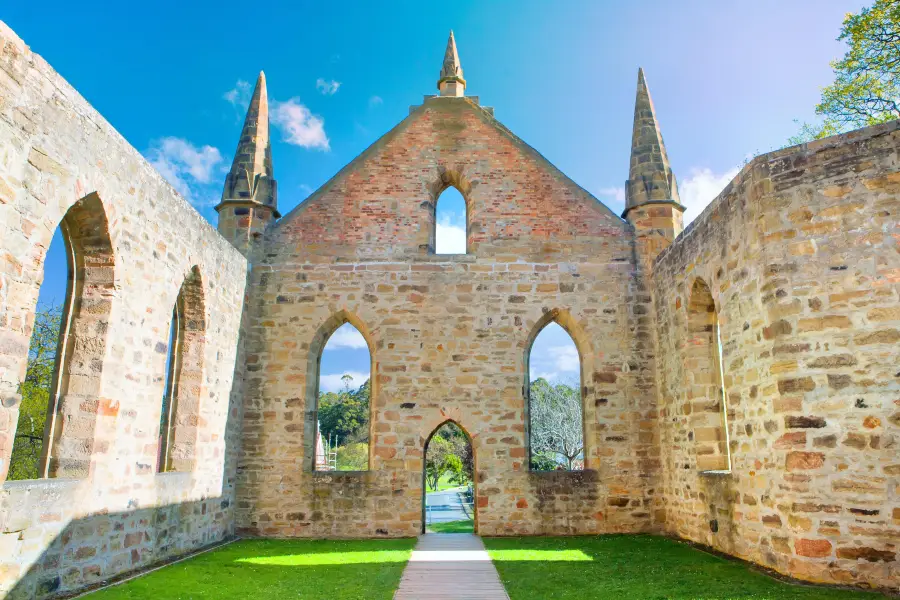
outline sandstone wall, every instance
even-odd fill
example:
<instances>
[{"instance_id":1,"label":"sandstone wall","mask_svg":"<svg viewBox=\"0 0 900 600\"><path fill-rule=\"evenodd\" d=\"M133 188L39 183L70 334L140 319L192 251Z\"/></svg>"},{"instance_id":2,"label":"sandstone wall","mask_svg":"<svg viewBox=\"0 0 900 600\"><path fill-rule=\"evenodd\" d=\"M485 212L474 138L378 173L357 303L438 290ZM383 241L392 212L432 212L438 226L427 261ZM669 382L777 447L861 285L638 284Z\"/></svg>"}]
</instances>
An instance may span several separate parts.
<instances>
[{"instance_id":1,"label":"sandstone wall","mask_svg":"<svg viewBox=\"0 0 900 600\"><path fill-rule=\"evenodd\" d=\"M87 229L111 241L112 255L103 263L83 266L89 277L109 280L83 308L87 321L95 309L105 313L92 338L78 338L75 351L92 355L89 364L73 365L72 385L63 403L72 405L62 445L76 439L86 460L60 466L74 477L3 483L0 492L0 596L34 598L69 591L220 540L233 531L234 474L240 402L230 405L247 271L247 261L213 230L99 114L38 56L32 53L4 24L0 23L0 366L0 476L5 476L18 414L16 393L24 371L45 253L53 233L71 206L86 197ZM189 472L156 474L155 466L170 317L179 289L194 266L201 279L206 327L195 411L178 441L190 446L194 468Z\"/></svg>"},{"instance_id":2,"label":"sandstone wall","mask_svg":"<svg viewBox=\"0 0 900 600\"><path fill-rule=\"evenodd\" d=\"M646 530L650 525L650 482L655 469L652 370L636 348L637 330L650 340L649 295L640 290L636 270L631 228L502 127L470 98L431 98L270 231L253 272L242 460L239 469L238 531L269 536L409 536L421 532L424 441L436 427L451 418L472 436L476 464L477 530L482 534L564 534ZM572 335L581 354L588 471L569 473L530 473L526 457L526 354L540 327L555 319ZM362 473L312 473L311 441L314 432L316 360L327 335L348 320L366 337L373 352L374 380L370 471ZM433 256L434 203L446 186L455 185L467 200L469 215L469 255Z\"/></svg>"},{"instance_id":3,"label":"sandstone wall","mask_svg":"<svg viewBox=\"0 0 900 600\"><path fill-rule=\"evenodd\" d=\"M664 477L655 515L667 531L806 580L895 586L900 577L900 343L900 170L897 151L900 135L896 122L765 155L753 160L654 264L653 285L659 335L658 379L660 444ZM687 329L689 295L697 277L709 284L719 317L732 463L731 473L699 473L692 415L704 401L702 390L688 384L691 344L700 343Z\"/></svg>"}]
</instances>

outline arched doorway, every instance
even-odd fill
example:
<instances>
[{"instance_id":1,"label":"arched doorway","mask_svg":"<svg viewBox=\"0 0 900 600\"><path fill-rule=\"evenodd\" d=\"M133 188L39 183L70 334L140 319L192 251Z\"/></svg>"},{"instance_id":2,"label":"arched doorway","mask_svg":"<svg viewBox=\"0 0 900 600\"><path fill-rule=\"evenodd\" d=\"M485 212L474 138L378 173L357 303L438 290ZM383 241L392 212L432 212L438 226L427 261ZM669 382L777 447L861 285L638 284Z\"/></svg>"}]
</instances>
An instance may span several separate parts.
<instances>
[{"instance_id":1,"label":"arched doorway","mask_svg":"<svg viewBox=\"0 0 900 600\"><path fill-rule=\"evenodd\" d=\"M454 421L448 420L437 427L429 436L425 444L423 468L422 517L422 533L474 533L477 527L475 500L475 460L473 443L467 432Z\"/></svg>"}]
</instances>

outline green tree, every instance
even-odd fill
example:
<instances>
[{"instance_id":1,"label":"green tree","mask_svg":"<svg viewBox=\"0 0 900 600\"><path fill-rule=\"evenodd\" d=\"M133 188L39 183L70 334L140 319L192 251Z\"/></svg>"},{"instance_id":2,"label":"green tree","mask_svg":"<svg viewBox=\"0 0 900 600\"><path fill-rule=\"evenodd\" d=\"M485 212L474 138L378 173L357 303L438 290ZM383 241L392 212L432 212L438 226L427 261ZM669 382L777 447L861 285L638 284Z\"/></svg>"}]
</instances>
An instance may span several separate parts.
<instances>
[{"instance_id":1,"label":"green tree","mask_svg":"<svg viewBox=\"0 0 900 600\"><path fill-rule=\"evenodd\" d=\"M426 482L431 490L436 490L439 482L441 478L447 470L447 457L451 455L453 451L453 446L451 442L445 438L439 435L433 435L428 444L426 457L425 472Z\"/></svg>"},{"instance_id":2,"label":"green tree","mask_svg":"<svg viewBox=\"0 0 900 600\"><path fill-rule=\"evenodd\" d=\"M335 446L341 446L352 443L368 441L370 395L370 384L369 379L355 391L349 387L353 377L345 376L349 378L345 383L345 389L339 392L325 392L320 394L318 404L318 414L320 430L326 440L331 439Z\"/></svg>"},{"instance_id":3,"label":"green tree","mask_svg":"<svg viewBox=\"0 0 900 600\"><path fill-rule=\"evenodd\" d=\"M369 445L365 442L355 442L336 448L337 455L336 460L337 464L336 469L342 471L363 471L368 469L368 453Z\"/></svg>"},{"instance_id":4,"label":"green tree","mask_svg":"<svg viewBox=\"0 0 900 600\"><path fill-rule=\"evenodd\" d=\"M535 471L550 471L555 470L560 466L559 464L552 454L538 452L533 454L531 458L531 469Z\"/></svg>"},{"instance_id":5,"label":"green tree","mask_svg":"<svg viewBox=\"0 0 900 600\"><path fill-rule=\"evenodd\" d=\"M35 479L40 477L40 460L44 442L44 433L57 355L62 314L62 306L52 305L39 305L35 318L34 328L30 342L25 378L20 387L21 400L8 476L9 480Z\"/></svg>"},{"instance_id":6,"label":"green tree","mask_svg":"<svg viewBox=\"0 0 900 600\"><path fill-rule=\"evenodd\" d=\"M462 467L462 476L466 479L461 484L466 483L474 479L474 457L471 445L468 436L459 426L452 422L448 422L441 427L436 434L448 441L451 445L451 452L460 459Z\"/></svg>"},{"instance_id":7,"label":"green tree","mask_svg":"<svg viewBox=\"0 0 900 600\"><path fill-rule=\"evenodd\" d=\"M816 126L804 122L798 135L789 138L792 144L801 143L857 128L868 126L900 118L900 0L876 0L871 7L862 9L859 14L850 13L845 17L838 40L846 42L849 48L843 58L831 63L835 76L834 82L823 89L820 103L816 107L816 112L823 120Z\"/></svg>"},{"instance_id":8,"label":"green tree","mask_svg":"<svg viewBox=\"0 0 900 600\"><path fill-rule=\"evenodd\" d=\"M464 431L454 423L448 422L441 427L432 437L428 444L425 465L426 482L430 489L436 489L440 480L445 474L449 474L453 482L463 486L474 479L474 465L472 449L468 437Z\"/></svg>"},{"instance_id":9,"label":"green tree","mask_svg":"<svg viewBox=\"0 0 900 600\"><path fill-rule=\"evenodd\" d=\"M465 471L462 460L455 454L450 454L445 459L445 472L450 474L452 482L458 485L465 485L470 479Z\"/></svg>"}]
</instances>

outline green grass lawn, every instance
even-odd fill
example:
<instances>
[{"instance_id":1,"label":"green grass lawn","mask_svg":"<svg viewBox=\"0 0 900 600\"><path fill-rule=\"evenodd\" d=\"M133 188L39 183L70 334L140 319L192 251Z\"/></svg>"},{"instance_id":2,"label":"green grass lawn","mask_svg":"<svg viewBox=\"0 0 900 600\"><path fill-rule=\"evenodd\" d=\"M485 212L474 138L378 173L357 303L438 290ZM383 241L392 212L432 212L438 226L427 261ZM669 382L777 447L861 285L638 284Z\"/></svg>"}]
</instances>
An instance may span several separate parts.
<instances>
[{"instance_id":1,"label":"green grass lawn","mask_svg":"<svg viewBox=\"0 0 900 600\"><path fill-rule=\"evenodd\" d=\"M456 483L451 482L451 475L445 474L439 479L437 489L431 488L430 484L426 480L426 492L444 491L444 490L457 488L462 486Z\"/></svg>"},{"instance_id":2,"label":"green grass lawn","mask_svg":"<svg viewBox=\"0 0 900 600\"><path fill-rule=\"evenodd\" d=\"M244 540L164 568L121 585L100 591L90 596L91 600L233 600L300 598L307 600L390 600L399 584L402 572L411 554L416 539L394 540Z\"/></svg>"},{"instance_id":3,"label":"green grass lawn","mask_svg":"<svg viewBox=\"0 0 900 600\"><path fill-rule=\"evenodd\" d=\"M617 600L783 600L844 600L885 597L881 594L796 585L780 582L750 568L746 564L702 552L686 544L665 538L650 536L586 536L574 537L483 538L511 600L580 600L610 598Z\"/></svg>"},{"instance_id":4,"label":"green grass lawn","mask_svg":"<svg viewBox=\"0 0 900 600\"><path fill-rule=\"evenodd\" d=\"M471 519L464 520L452 521L441 523L433 523L427 526L427 529L435 533L474 533L474 521Z\"/></svg>"}]
</instances>

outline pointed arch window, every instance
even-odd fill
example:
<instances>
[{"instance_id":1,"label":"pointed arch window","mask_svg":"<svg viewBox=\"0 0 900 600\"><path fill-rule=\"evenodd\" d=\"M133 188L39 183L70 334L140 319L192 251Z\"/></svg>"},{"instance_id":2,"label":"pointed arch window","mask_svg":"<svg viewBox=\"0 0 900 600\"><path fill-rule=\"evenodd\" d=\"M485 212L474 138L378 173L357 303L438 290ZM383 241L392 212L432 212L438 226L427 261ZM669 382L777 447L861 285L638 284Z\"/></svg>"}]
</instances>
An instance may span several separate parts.
<instances>
[{"instance_id":1,"label":"pointed arch window","mask_svg":"<svg viewBox=\"0 0 900 600\"><path fill-rule=\"evenodd\" d=\"M114 259L105 210L98 194L90 194L72 205L63 217L43 259L43 274L28 352L25 378L19 389L22 399L19 405L11 454L8 463L7 479L14 480L61 477L82 478L89 476L93 456L96 420L111 305L114 294Z\"/></svg>"},{"instance_id":2,"label":"pointed arch window","mask_svg":"<svg viewBox=\"0 0 900 600\"><path fill-rule=\"evenodd\" d=\"M200 402L203 385L203 368L205 345L205 305L202 282L199 269L195 265L183 283L172 311L167 335L165 373L159 428L156 465L158 472L178 471L185 472L192 471L196 465L198 436L200 423Z\"/></svg>"},{"instance_id":3,"label":"pointed arch window","mask_svg":"<svg viewBox=\"0 0 900 600\"><path fill-rule=\"evenodd\" d=\"M698 278L693 284L688 310L688 327L689 341L686 353L685 375L687 382L686 388L691 406L692 433L697 459L697 468L702 471L728 471L731 467L730 447L727 423L727 410L721 340L718 317L711 291L706 282Z\"/></svg>"},{"instance_id":4,"label":"pointed arch window","mask_svg":"<svg viewBox=\"0 0 900 600\"><path fill-rule=\"evenodd\" d=\"M573 339L565 329L554 321L549 321L539 331L532 341L527 356L528 374L527 403L530 468L534 471L568 471L584 469L585 450L584 419L581 378L581 357Z\"/></svg>"},{"instance_id":5,"label":"pointed arch window","mask_svg":"<svg viewBox=\"0 0 900 600\"><path fill-rule=\"evenodd\" d=\"M453 255L466 254L468 250L467 240L468 236L468 220L467 203L461 192L455 186L449 186L439 196L435 205L434 238L434 254L446 254Z\"/></svg>"},{"instance_id":6,"label":"pointed arch window","mask_svg":"<svg viewBox=\"0 0 900 600\"><path fill-rule=\"evenodd\" d=\"M308 463L314 471L367 471L371 466L371 414L376 391L374 372L374 360L368 339L362 332L362 324L344 312L329 319L316 335L310 349L310 369L308 389L308 405L314 409L307 412L307 425L305 429L305 444Z\"/></svg>"}]
</instances>

